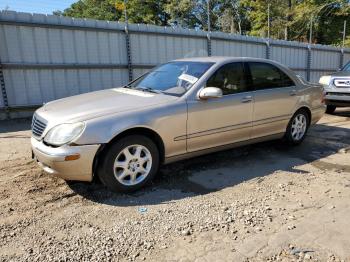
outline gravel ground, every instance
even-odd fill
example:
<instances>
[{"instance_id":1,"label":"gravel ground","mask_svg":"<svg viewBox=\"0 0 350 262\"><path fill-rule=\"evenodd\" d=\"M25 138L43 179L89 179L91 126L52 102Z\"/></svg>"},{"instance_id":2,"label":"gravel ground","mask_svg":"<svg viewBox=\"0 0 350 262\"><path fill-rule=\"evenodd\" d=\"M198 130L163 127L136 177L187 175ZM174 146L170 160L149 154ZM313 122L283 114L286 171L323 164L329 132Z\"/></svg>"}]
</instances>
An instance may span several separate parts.
<instances>
[{"instance_id":1,"label":"gravel ground","mask_svg":"<svg viewBox=\"0 0 350 262\"><path fill-rule=\"evenodd\" d=\"M0 261L202 261L350 261L350 229L349 225L350 209L350 111L341 110L334 116L326 115L317 125L312 128L303 144L297 147L290 148L278 141L268 142L213 154L165 166L150 187L130 195L110 193L97 183L66 182L42 172L30 157L29 120L5 121L0 122Z\"/></svg>"}]
</instances>

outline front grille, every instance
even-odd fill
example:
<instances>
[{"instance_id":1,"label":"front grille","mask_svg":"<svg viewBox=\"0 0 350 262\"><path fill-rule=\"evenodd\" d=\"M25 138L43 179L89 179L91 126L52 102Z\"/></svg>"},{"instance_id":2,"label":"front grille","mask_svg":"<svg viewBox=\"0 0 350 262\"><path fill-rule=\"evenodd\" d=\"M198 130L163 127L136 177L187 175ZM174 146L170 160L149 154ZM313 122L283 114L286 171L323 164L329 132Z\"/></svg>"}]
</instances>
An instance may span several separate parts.
<instances>
[{"instance_id":1,"label":"front grille","mask_svg":"<svg viewBox=\"0 0 350 262\"><path fill-rule=\"evenodd\" d=\"M334 85L339 88L350 88L350 79L348 78L344 78L346 79L335 79L334 81Z\"/></svg>"},{"instance_id":2,"label":"front grille","mask_svg":"<svg viewBox=\"0 0 350 262\"><path fill-rule=\"evenodd\" d=\"M336 92L327 92L326 95L330 95L341 96L350 96L350 93L346 93Z\"/></svg>"},{"instance_id":3,"label":"front grille","mask_svg":"<svg viewBox=\"0 0 350 262\"><path fill-rule=\"evenodd\" d=\"M31 130L32 128L32 134L36 137L41 137L47 125L48 124L43 121L39 120L37 116L35 115L34 114L32 121Z\"/></svg>"}]
</instances>

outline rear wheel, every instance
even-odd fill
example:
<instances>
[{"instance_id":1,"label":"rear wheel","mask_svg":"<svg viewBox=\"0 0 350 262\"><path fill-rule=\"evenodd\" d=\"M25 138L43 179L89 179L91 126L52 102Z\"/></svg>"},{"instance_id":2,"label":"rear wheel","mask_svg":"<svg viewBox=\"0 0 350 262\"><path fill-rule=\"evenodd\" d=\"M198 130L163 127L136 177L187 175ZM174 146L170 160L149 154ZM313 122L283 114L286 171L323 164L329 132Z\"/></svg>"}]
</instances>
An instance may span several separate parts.
<instances>
[{"instance_id":1,"label":"rear wheel","mask_svg":"<svg viewBox=\"0 0 350 262\"><path fill-rule=\"evenodd\" d=\"M335 112L336 108L336 106L332 105L327 105L326 112L328 114L333 114Z\"/></svg>"},{"instance_id":2,"label":"rear wheel","mask_svg":"<svg viewBox=\"0 0 350 262\"><path fill-rule=\"evenodd\" d=\"M289 123L286 131L285 138L289 144L296 145L300 144L304 139L306 135L309 125L310 121L308 113L304 110L299 110L294 114Z\"/></svg>"},{"instance_id":3,"label":"rear wheel","mask_svg":"<svg viewBox=\"0 0 350 262\"><path fill-rule=\"evenodd\" d=\"M103 156L101 162L99 163L97 172L99 177L103 184L111 190L117 192L132 192L144 186L149 183L158 171L159 163L159 152L157 147L153 141L147 137L136 135L131 135L123 138L117 141L109 147Z\"/></svg>"}]
</instances>

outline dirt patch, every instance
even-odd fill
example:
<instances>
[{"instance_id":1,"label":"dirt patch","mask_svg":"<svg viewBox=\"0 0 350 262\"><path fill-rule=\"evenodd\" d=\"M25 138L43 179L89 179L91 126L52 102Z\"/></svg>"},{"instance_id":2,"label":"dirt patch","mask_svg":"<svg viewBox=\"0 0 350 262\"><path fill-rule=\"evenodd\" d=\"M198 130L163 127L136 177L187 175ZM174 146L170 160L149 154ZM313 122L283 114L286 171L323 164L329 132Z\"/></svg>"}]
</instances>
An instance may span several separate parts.
<instances>
[{"instance_id":1,"label":"dirt patch","mask_svg":"<svg viewBox=\"0 0 350 262\"><path fill-rule=\"evenodd\" d=\"M209 155L165 166L150 187L130 195L115 194L106 190L99 183L69 183L44 173L30 158L29 121L1 121L0 137L0 261L100 260L107 261L143 260L152 261L236 261L277 260L288 261L307 260L330 261L350 261L350 229L348 225L350 214L350 126L349 112L342 111L335 116L325 116L310 132L302 145L290 148L277 141L259 144Z\"/></svg>"}]
</instances>

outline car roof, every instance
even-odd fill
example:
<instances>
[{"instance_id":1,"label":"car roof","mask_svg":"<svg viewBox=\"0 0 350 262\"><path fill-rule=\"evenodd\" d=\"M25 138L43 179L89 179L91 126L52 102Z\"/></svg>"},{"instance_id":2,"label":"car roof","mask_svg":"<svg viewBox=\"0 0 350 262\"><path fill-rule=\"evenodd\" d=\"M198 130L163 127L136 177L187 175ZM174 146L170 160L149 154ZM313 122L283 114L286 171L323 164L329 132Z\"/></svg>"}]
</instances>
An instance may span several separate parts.
<instances>
[{"instance_id":1,"label":"car roof","mask_svg":"<svg viewBox=\"0 0 350 262\"><path fill-rule=\"evenodd\" d=\"M299 78L297 77L296 73L286 66L277 61L272 60L268 59L249 57L240 57L220 56L212 56L208 57L199 57L185 58L174 60L175 61L180 61L203 62L214 63L219 66L229 63L234 62L261 62L270 64L276 66L280 69L286 73L295 81L300 82Z\"/></svg>"},{"instance_id":2,"label":"car roof","mask_svg":"<svg viewBox=\"0 0 350 262\"><path fill-rule=\"evenodd\" d=\"M240 57L220 56L208 56L206 57L197 57L185 58L174 60L177 61L185 61L204 62L218 63L231 62L247 61L266 62L271 63L271 60L259 58L247 57Z\"/></svg>"}]
</instances>

